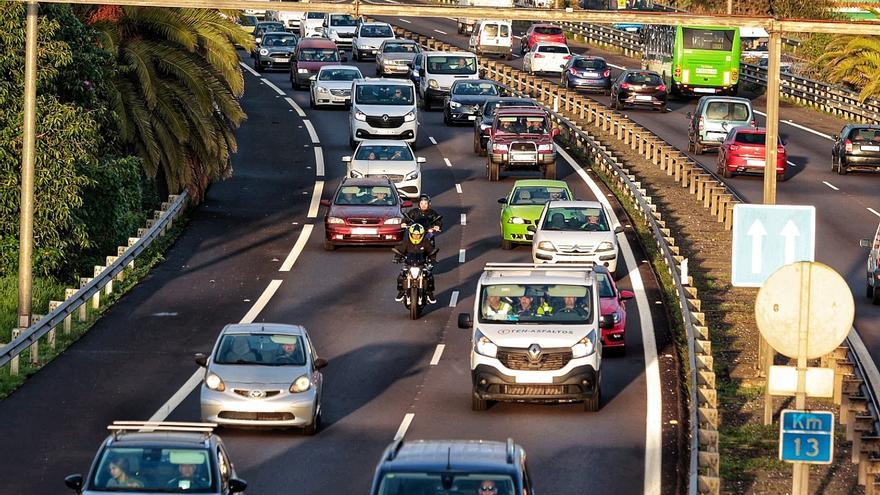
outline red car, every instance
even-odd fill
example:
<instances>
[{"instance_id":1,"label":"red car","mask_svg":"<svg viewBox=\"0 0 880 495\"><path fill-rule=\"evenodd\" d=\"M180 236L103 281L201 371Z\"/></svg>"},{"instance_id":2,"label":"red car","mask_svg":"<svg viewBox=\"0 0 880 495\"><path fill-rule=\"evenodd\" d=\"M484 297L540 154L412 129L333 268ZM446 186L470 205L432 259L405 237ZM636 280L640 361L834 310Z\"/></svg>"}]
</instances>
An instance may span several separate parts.
<instances>
[{"instance_id":1,"label":"red car","mask_svg":"<svg viewBox=\"0 0 880 495\"><path fill-rule=\"evenodd\" d=\"M737 127L730 131L720 146L717 165L717 173L728 179L735 174L757 173L763 175L765 171L765 130L761 128L743 127ZM782 181L786 180L787 162L787 155L783 140L779 138L778 143L776 168L777 180Z\"/></svg>"},{"instance_id":2,"label":"red car","mask_svg":"<svg viewBox=\"0 0 880 495\"><path fill-rule=\"evenodd\" d=\"M524 54L532 49L537 42L550 42L567 44L563 29L561 27L551 24L532 24L527 31L521 38L521 53Z\"/></svg>"},{"instance_id":3,"label":"red car","mask_svg":"<svg viewBox=\"0 0 880 495\"><path fill-rule=\"evenodd\" d=\"M324 218L325 231L324 248L333 251L338 245L395 245L401 241L403 232L401 226L403 219L401 208L412 207L411 201L401 201L394 185L387 177L370 177L368 178L350 178L344 179L335 193L333 200L321 200L321 205L329 208Z\"/></svg>"},{"instance_id":4,"label":"red car","mask_svg":"<svg viewBox=\"0 0 880 495\"><path fill-rule=\"evenodd\" d=\"M626 290L618 291L612 276L606 267L597 265L594 270L599 290L601 318L600 323L602 343L604 348L625 350L625 340L626 318L625 301L634 298L634 293Z\"/></svg>"}]
</instances>

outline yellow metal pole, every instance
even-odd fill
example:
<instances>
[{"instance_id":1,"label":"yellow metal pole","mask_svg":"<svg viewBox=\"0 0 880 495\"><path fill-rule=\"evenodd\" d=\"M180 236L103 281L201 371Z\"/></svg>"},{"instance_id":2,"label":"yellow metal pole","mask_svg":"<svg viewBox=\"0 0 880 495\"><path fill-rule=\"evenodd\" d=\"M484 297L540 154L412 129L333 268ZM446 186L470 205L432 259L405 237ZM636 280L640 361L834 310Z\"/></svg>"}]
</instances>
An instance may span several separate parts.
<instances>
[{"instance_id":1,"label":"yellow metal pole","mask_svg":"<svg viewBox=\"0 0 880 495\"><path fill-rule=\"evenodd\" d=\"M780 70L782 33L778 30L774 30L769 33L769 55L767 75L766 110L766 122L765 159L763 187L763 204L776 204L776 175L778 128L779 95L780 91Z\"/></svg>"}]
</instances>

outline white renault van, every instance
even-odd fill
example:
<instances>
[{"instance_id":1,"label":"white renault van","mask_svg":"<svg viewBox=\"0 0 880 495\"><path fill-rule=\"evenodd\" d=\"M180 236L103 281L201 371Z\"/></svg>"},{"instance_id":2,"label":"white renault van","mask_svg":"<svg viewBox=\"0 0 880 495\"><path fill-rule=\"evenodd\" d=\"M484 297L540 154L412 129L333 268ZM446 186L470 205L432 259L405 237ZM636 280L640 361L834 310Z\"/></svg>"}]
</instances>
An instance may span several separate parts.
<instances>
[{"instance_id":1,"label":"white renault van","mask_svg":"<svg viewBox=\"0 0 880 495\"><path fill-rule=\"evenodd\" d=\"M350 124L350 147L355 150L358 143L365 140L378 139L402 140L408 142L414 149L417 138L418 123L415 90L412 81L403 79L368 78L353 81L351 95Z\"/></svg>"},{"instance_id":2,"label":"white renault van","mask_svg":"<svg viewBox=\"0 0 880 495\"><path fill-rule=\"evenodd\" d=\"M512 54L512 31L511 22L506 20L480 20L476 24L472 35L469 40L469 49L480 55L492 54L501 56L504 59L509 59Z\"/></svg>"},{"instance_id":3,"label":"white renault van","mask_svg":"<svg viewBox=\"0 0 880 495\"><path fill-rule=\"evenodd\" d=\"M423 109L430 110L435 102L443 102L445 98L449 96L450 88L453 82L459 79L479 79L477 56L469 52L436 52L424 52L419 69L419 92L422 98Z\"/></svg>"}]
</instances>

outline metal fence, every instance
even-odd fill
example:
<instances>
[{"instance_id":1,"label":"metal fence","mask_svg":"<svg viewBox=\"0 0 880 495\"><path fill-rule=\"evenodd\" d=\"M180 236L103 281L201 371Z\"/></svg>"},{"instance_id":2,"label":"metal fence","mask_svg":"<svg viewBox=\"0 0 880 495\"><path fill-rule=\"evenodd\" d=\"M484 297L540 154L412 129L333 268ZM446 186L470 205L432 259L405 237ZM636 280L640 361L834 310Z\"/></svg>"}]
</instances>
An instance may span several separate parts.
<instances>
[{"instance_id":1,"label":"metal fence","mask_svg":"<svg viewBox=\"0 0 880 495\"><path fill-rule=\"evenodd\" d=\"M122 281L127 270L131 270L134 266L136 258L157 239L165 234L184 210L188 199L187 192L177 195L172 195L161 206L161 210L155 210L152 218L147 221L146 228L139 229L136 237L129 238L127 246L119 246L116 256L107 256L105 265L94 266L93 277L80 279L80 289L66 289L65 301L51 301L48 315L35 315L33 324L26 329L14 329L12 341L0 349L0 368L8 365L10 374L17 375L20 371L19 356L29 350L30 363L39 363L39 343L45 337L48 345L54 350L56 344L57 328L61 326L65 334L69 334L73 325L73 318L76 313L79 322L88 322L90 312L98 312L101 308L102 293L105 297L112 294L114 281Z\"/></svg>"}]
</instances>

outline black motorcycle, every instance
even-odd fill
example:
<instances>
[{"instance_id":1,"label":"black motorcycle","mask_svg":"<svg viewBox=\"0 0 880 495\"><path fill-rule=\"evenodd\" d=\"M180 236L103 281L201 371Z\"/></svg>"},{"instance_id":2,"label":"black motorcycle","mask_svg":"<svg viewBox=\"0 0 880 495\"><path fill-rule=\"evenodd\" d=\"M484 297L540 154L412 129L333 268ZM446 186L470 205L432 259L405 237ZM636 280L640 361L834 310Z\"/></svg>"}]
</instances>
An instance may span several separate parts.
<instances>
[{"instance_id":1,"label":"black motorcycle","mask_svg":"<svg viewBox=\"0 0 880 495\"><path fill-rule=\"evenodd\" d=\"M403 304L409 309L411 319L415 320L419 318L422 310L427 303L426 294L428 290L428 284L434 268L432 260L437 251L436 248L430 256L410 254L405 256L395 248L392 250L396 253L395 262L403 264L404 281L403 285L404 291L404 295Z\"/></svg>"}]
</instances>

